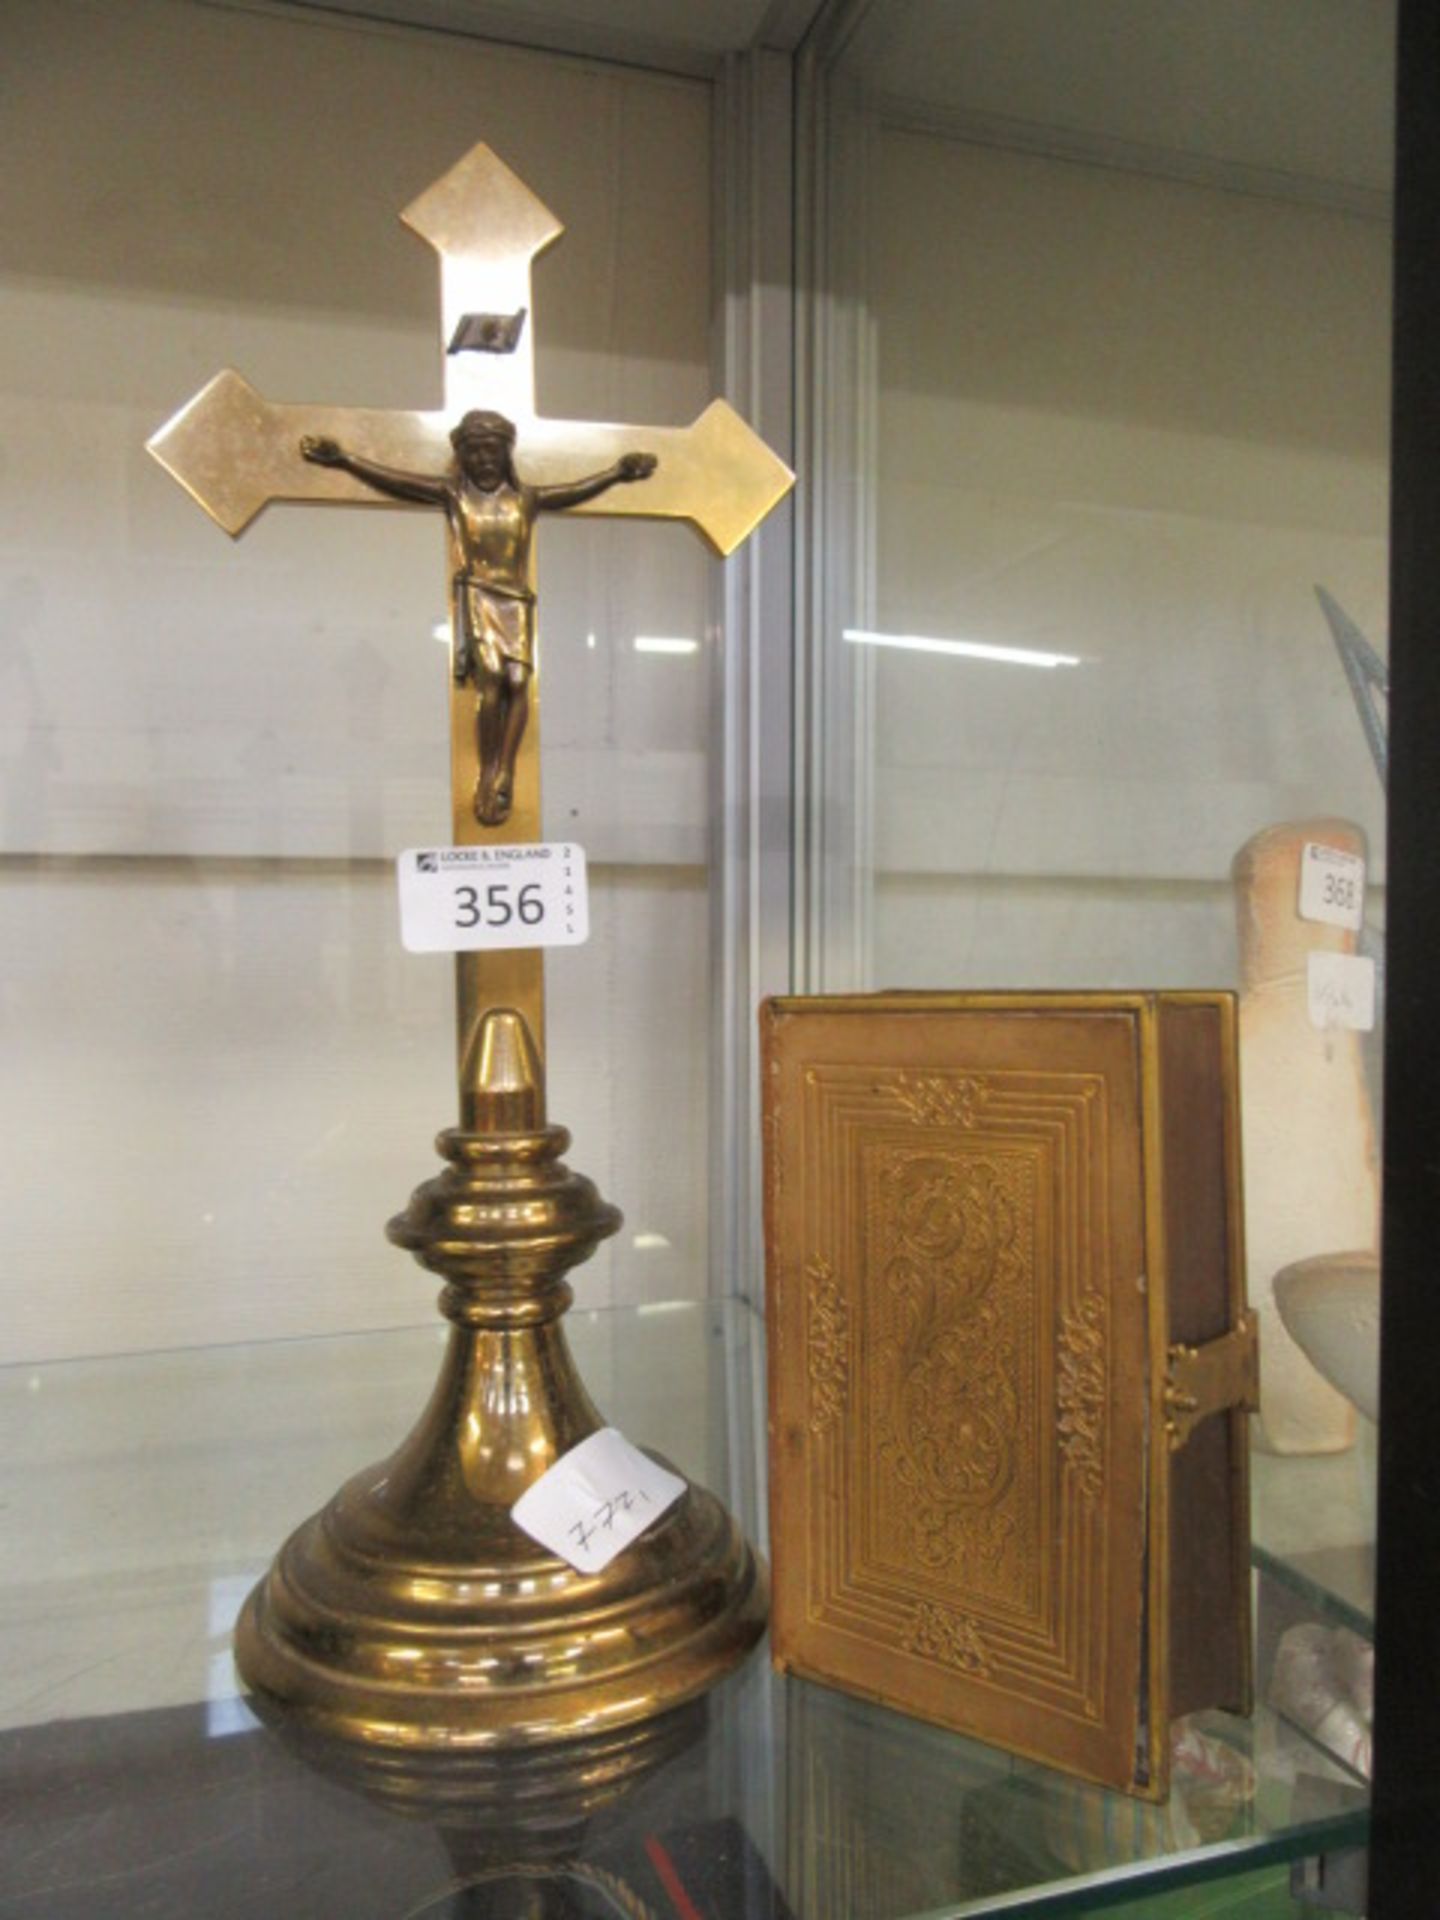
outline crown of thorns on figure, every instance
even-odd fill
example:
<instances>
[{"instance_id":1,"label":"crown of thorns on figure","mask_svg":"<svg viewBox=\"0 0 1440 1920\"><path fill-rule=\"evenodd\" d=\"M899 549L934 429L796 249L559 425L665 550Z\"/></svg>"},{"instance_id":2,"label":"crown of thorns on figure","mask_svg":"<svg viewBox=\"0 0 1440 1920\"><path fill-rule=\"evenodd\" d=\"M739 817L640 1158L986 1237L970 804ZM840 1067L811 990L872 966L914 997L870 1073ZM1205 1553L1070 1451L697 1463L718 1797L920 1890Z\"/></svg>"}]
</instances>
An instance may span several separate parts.
<instances>
[{"instance_id":1,"label":"crown of thorns on figure","mask_svg":"<svg viewBox=\"0 0 1440 1920\"><path fill-rule=\"evenodd\" d=\"M465 414L450 435L451 445L457 449L466 441L484 438L501 438L513 447L516 439L516 428L506 417L494 411L472 410Z\"/></svg>"}]
</instances>

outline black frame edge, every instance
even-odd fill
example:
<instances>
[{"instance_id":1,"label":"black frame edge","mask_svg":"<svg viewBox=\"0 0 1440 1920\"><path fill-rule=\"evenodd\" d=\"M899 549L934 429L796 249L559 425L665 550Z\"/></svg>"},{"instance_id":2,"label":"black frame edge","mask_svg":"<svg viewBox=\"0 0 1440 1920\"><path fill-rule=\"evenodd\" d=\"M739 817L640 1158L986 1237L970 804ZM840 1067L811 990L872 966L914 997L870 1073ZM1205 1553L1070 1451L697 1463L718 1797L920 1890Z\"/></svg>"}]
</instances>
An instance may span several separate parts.
<instances>
[{"instance_id":1,"label":"black frame edge","mask_svg":"<svg viewBox=\"0 0 1440 1920\"><path fill-rule=\"evenodd\" d=\"M1377 1578L1375 1762L1369 1920L1430 1916L1440 1907L1440 1458L1440 1032L1440 777L1440 213L1440 7L1435 0L1400 0L1397 72L1397 149L1392 416L1390 793L1379 1522Z\"/></svg>"}]
</instances>

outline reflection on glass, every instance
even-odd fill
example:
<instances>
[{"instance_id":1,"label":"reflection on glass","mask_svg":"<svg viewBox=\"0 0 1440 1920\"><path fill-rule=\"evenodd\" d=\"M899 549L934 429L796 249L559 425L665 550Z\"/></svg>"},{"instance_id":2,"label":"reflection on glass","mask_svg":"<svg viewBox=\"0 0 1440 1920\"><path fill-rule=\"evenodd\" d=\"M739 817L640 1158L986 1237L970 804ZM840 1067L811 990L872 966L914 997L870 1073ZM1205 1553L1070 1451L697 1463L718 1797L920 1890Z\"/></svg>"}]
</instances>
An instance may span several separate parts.
<instances>
[{"instance_id":1,"label":"reflection on glass","mask_svg":"<svg viewBox=\"0 0 1440 1920\"><path fill-rule=\"evenodd\" d=\"M382 407L421 405L435 378L434 264L360 171L316 160L310 72L318 59L340 96L364 102L381 162L414 184L414 153L452 160L436 128L467 124L518 163L556 126L545 187L570 236L544 265L539 383L547 414L592 417L621 389L637 418L688 423L711 397L711 89L703 81L574 63L456 35L439 67L425 35L400 31L381 44L346 27L165 0L131 0L99 35L70 33L44 0L5 7L7 67L34 77L6 123L21 176L4 248L0 593L0 920L7 1016L0 1127L14 1146L0 1172L4 1267L31 1277L0 1314L0 1354L14 1358L401 1323L425 1311L405 1261L379 1251L382 1222L420 1176L451 1097L453 1020L442 971L398 949L391 859L446 834L445 667L422 646L450 638L437 598L435 530L422 515L266 514L244 565L143 452L178 396L176 367L229 361L284 391ZM700 632L715 566L698 543L651 524L627 529L623 562L592 522L546 532L546 817L590 852L595 929L583 959L551 969L552 1101L575 1133L577 1162L624 1205L663 1219L680 1252L668 1287L703 1288L708 1246L709 693L704 677L635 661L630 635ZM55 1207L54 1141L104 1169L91 1209ZM125 1140L101 1146L95 1066L126 1092ZM92 451L82 529L60 455L81 424ZM614 1254L602 1248L583 1281L589 1300L609 1298ZM79 702L74 636L100 632ZM620 940L647 963L644 995L617 961ZM86 241L99 203L113 204L100 247ZM599 620L618 643L586 645Z\"/></svg>"},{"instance_id":2,"label":"reflection on glass","mask_svg":"<svg viewBox=\"0 0 1440 1920\"><path fill-rule=\"evenodd\" d=\"M551 1845L642 1887L652 1911L663 1912L644 1836L657 1835L697 1911L772 1920L785 1911L884 1920L921 1911L982 1912L1007 1893L1092 1911L1095 1883L1123 1866L1132 1897L1215 1872L1214 1847L1254 1866L1364 1841L1364 1789L1264 1706L1251 1724L1209 1714L1177 1727L1176 1792L1168 1808L1141 1806L826 1688L775 1674L761 1653L709 1697L701 1714L534 1756L412 1756L309 1739L294 1726L261 1727L240 1697L222 1635L276 1536L354 1458L378 1457L400 1434L434 1368L434 1334L417 1332L48 1366L37 1401L28 1369L0 1369L0 1564L0 1699L7 1707L0 1762L22 1784L29 1845L6 1891L38 1906L90 1892L125 1913L149 1904L222 1916L236 1887L267 1911L362 1916L410 1912L466 1871L551 1857ZM613 1366L607 1409L753 1517L757 1484L747 1425L764 1372L760 1321L734 1301L576 1316L575 1341L587 1379ZM1310 1491L1276 1506L1279 1520L1324 1498L1333 1539L1345 1532L1352 1460L1269 1460L1264 1515L1285 1479ZM1315 1573L1315 1535L1276 1537L1273 1561L1297 1593ZM454 1856L435 1839L466 1835ZM1326 1624L1363 1626L1354 1610Z\"/></svg>"},{"instance_id":3,"label":"reflection on glass","mask_svg":"<svg viewBox=\"0 0 1440 1920\"><path fill-rule=\"evenodd\" d=\"M1232 40L1143 0L1066 11L1037 0L895 0L863 18L830 81L816 352L829 385L820 476L823 632L855 643L823 650L823 870L811 946L825 987L1228 988L1239 990L1248 1285L1262 1318L1261 1524L1295 1551L1262 1551L1260 1692L1285 1714L1357 1768L1368 1736L1364 1617L1330 1617L1368 1565L1374 1433L1355 1412L1373 1402L1378 1214L1378 1078L1387 868L1382 780L1387 666L1393 6L1295 17L1267 8ZM959 673L944 655L970 651L973 641L1016 652L1053 639L1085 673Z\"/></svg>"},{"instance_id":4,"label":"reflection on glass","mask_svg":"<svg viewBox=\"0 0 1440 1920\"><path fill-rule=\"evenodd\" d=\"M1079 656L1020 647L1000 646L981 642L925 636L880 633L847 627L842 636L851 643L910 651L948 654L994 662L1050 669L1081 664Z\"/></svg>"},{"instance_id":5,"label":"reflection on glass","mask_svg":"<svg viewBox=\"0 0 1440 1920\"><path fill-rule=\"evenodd\" d=\"M238 1695L231 1643L234 1620L253 1580L248 1573L213 1576L208 1582L207 1618L208 1666L203 1694L206 1738L211 1739L227 1738L254 1730L254 1718Z\"/></svg>"}]
</instances>

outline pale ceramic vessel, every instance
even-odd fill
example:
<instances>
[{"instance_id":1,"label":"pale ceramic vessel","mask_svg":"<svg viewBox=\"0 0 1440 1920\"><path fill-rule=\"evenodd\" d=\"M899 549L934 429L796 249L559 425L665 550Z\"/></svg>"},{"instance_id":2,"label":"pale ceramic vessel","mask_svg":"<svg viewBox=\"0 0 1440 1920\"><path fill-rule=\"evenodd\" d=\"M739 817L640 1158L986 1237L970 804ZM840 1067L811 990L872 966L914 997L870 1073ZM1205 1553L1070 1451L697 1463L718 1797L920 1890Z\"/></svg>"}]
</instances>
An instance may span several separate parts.
<instances>
[{"instance_id":1,"label":"pale ceramic vessel","mask_svg":"<svg viewBox=\"0 0 1440 1920\"><path fill-rule=\"evenodd\" d=\"M1239 1024L1249 1296L1261 1317L1261 1441L1280 1453L1338 1452L1354 1440L1355 1416L1351 1403L1318 1373L1277 1313L1273 1279L1282 1268L1337 1248L1374 1248L1379 1218L1375 1137L1357 1033L1314 1027L1308 1014L1307 957L1314 951L1354 953L1357 935L1347 929L1300 919L1298 908L1302 848L1313 841L1364 857L1365 837L1352 822L1313 818L1268 828L1246 843L1234 860L1242 991Z\"/></svg>"},{"instance_id":2,"label":"pale ceramic vessel","mask_svg":"<svg viewBox=\"0 0 1440 1920\"><path fill-rule=\"evenodd\" d=\"M1287 1266L1274 1276L1274 1298L1282 1323L1316 1368L1368 1419L1378 1419L1379 1385L1379 1262L1375 1254L1363 1251L1316 1256Z\"/></svg>"}]
</instances>

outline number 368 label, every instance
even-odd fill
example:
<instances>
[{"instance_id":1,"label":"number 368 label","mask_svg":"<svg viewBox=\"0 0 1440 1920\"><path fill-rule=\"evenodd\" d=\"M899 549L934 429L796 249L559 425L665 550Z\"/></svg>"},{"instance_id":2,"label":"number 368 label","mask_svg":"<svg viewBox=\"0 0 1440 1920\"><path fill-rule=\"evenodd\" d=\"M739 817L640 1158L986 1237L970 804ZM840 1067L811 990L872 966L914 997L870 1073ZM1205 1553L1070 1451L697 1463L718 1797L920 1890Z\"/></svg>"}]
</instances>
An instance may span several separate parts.
<instances>
[{"instance_id":1,"label":"number 368 label","mask_svg":"<svg viewBox=\"0 0 1440 1920\"><path fill-rule=\"evenodd\" d=\"M411 952L444 952L579 945L588 937L588 897L585 856L581 847L568 843L505 846L475 846L405 851L397 860L403 945Z\"/></svg>"},{"instance_id":2,"label":"number 368 label","mask_svg":"<svg viewBox=\"0 0 1440 1920\"><path fill-rule=\"evenodd\" d=\"M1306 920L1359 930L1363 920L1365 888L1365 862L1360 855L1322 843L1306 842L1302 848L1300 877L1299 916Z\"/></svg>"}]
</instances>

